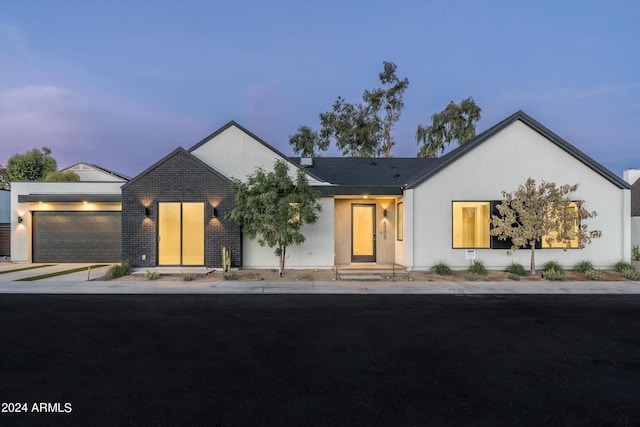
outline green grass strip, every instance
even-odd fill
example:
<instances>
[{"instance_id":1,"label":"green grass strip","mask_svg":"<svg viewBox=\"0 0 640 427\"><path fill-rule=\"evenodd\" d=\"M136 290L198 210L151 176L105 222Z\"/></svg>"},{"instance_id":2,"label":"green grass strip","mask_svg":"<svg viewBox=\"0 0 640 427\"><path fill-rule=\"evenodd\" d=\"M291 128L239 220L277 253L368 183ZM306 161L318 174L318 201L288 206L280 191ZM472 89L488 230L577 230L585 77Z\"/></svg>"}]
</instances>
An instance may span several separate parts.
<instances>
[{"instance_id":1,"label":"green grass strip","mask_svg":"<svg viewBox=\"0 0 640 427\"><path fill-rule=\"evenodd\" d=\"M0 271L0 274L4 274L22 271L47 267L53 266L56 264L48 264L44 265L41 265L26 267L15 269L10 270Z\"/></svg>"},{"instance_id":2,"label":"green grass strip","mask_svg":"<svg viewBox=\"0 0 640 427\"><path fill-rule=\"evenodd\" d=\"M97 264L86 267L82 267L63 271L46 274L37 276L29 277L17 280L18 281L33 281L53 277L64 275L87 270L90 268L93 269L107 266L109 264Z\"/></svg>"}]
</instances>

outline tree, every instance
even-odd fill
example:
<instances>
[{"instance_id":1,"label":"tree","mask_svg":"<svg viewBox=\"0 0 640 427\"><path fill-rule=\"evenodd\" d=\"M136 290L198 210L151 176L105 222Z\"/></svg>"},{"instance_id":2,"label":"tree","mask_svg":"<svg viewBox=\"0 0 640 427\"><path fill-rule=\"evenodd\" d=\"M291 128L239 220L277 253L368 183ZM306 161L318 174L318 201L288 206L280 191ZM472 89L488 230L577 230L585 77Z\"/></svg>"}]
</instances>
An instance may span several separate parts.
<instances>
[{"instance_id":1,"label":"tree","mask_svg":"<svg viewBox=\"0 0 640 427\"><path fill-rule=\"evenodd\" d=\"M5 167L1 165L0 166L0 189L5 190L9 190L10 188L10 181Z\"/></svg>"},{"instance_id":2,"label":"tree","mask_svg":"<svg viewBox=\"0 0 640 427\"><path fill-rule=\"evenodd\" d=\"M10 181L42 181L48 173L56 171L57 167L57 162L51 155L51 150L47 147L43 147L42 150L37 149L33 149L24 154L16 154L9 158L6 169Z\"/></svg>"},{"instance_id":3,"label":"tree","mask_svg":"<svg viewBox=\"0 0 640 427\"><path fill-rule=\"evenodd\" d=\"M511 240L512 245L508 253L512 253L520 248L530 245L531 251L530 272L531 276L535 275L535 243L544 241L549 245L555 244L566 250L575 245L581 249L593 239L601 237L602 232L598 230L589 231L583 221L598 215L595 211L589 212L583 207L584 201L580 200L570 200L569 195L577 190L579 184L558 186L554 183L543 182L537 187L534 179L529 178L524 185L520 185L517 190L512 193L502 192L503 198L502 202L496 206L500 215L493 215L491 220L492 226L491 235L496 236L502 241Z\"/></svg>"},{"instance_id":4,"label":"tree","mask_svg":"<svg viewBox=\"0 0 640 427\"><path fill-rule=\"evenodd\" d=\"M289 177L289 166L283 161L279 160L275 162L273 172L266 172L260 168L244 182L236 179L232 181L232 188L235 193L235 208L226 214L226 218L240 224L245 234L252 239L258 238L258 243L262 246L266 245L275 249L274 254L279 257L279 275L283 276L287 247L294 244L298 245L304 242L305 238L301 231L303 224L314 224L317 220L321 207L317 200L321 194L311 188L303 171L298 169L295 181Z\"/></svg>"},{"instance_id":5,"label":"tree","mask_svg":"<svg viewBox=\"0 0 640 427\"><path fill-rule=\"evenodd\" d=\"M316 157L318 154L317 150L326 151L329 144L329 139L320 139L318 133L310 127L305 125L301 125L295 134L290 137L289 141L292 146L295 153L303 157Z\"/></svg>"},{"instance_id":6,"label":"tree","mask_svg":"<svg viewBox=\"0 0 640 427\"><path fill-rule=\"evenodd\" d=\"M416 134L416 138L418 145L422 144L417 157L437 157L452 141L457 141L458 145L462 145L475 137L475 125L480 118L481 109L470 96L456 105L452 100L444 110L431 116L431 124L426 127L419 125Z\"/></svg>"},{"instance_id":7,"label":"tree","mask_svg":"<svg viewBox=\"0 0 640 427\"><path fill-rule=\"evenodd\" d=\"M385 61L383 71L379 74L379 78L384 87L371 90L365 90L362 97L364 102L360 104L350 104L341 96L334 102L332 111L320 114L321 128L316 146L322 150L326 150L333 138L338 148L344 155L370 157L382 155L388 157L395 142L391 134L392 127L399 119L404 106L403 95L410 82L407 78L399 79L396 73L397 65Z\"/></svg>"},{"instance_id":8,"label":"tree","mask_svg":"<svg viewBox=\"0 0 640 427\"><path fill-rule=\"evenodd\" d=\"M43 181L56 182L76 182L81 180L78 174L72 171L55 171L47 173Z\"/></svg>"}]
</instances>

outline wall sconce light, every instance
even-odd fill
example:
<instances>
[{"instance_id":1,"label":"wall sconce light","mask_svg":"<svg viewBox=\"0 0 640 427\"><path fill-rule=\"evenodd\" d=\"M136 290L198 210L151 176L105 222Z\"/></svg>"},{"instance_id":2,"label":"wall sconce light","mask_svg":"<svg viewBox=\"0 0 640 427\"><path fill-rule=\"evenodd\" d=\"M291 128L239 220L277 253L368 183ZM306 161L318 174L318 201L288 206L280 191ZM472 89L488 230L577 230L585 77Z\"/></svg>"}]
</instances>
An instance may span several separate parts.
<instances>
[{"instance_id":1,"label":"wall sconce light","mask_svg":"<svg viewBox=\"0 0 640 427\"><path fill-rule=\"evenodd\" d=\"M149 207L144 207L144 215L145 217L149 217L150 213L150 211Z\"/></svg>"},{"instance_id":2,"label":"wall sconce light","mask_svg":"<svg viewBox=\"0 0 640 427\"><path fill-rule=\"evenodd\" d=\"M217 218L218 214L217 208L215 207L213 207L212 219L213 218Z\"/></svg>"},{"instance_id":3,"label":"wall sconce light","mask_svg":"<svg viewBox=\"0 0 640 427\"><path fill-rule=\"evenodd\" d=\"M384 209L383 212L383 217L387 218L388 214L388 213L387 209Z\"/></svg>"},{"instance_id":4,"label":"wall sconce light","mask_svg":"<svg viewBox=\"0 0 640 427\"><path fill-rule=\"evenodd\" d=\"M23 218L22 216L18 216L18 223L23 223Z\"/></svg>"}]
</instances>

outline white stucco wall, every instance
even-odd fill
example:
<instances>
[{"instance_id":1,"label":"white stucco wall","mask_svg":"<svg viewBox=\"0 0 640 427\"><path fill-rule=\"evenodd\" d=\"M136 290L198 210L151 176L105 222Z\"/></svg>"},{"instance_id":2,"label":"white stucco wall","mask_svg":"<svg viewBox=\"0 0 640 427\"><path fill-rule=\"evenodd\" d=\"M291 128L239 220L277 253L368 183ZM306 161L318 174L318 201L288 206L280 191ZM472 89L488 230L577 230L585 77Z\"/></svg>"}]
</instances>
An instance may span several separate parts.
<instances>
[{"instance_id":1,"label":"white stucco wall","mask_svg":"<svg viewBox=\"0 0 640 427\"><path fill-rule=\"evenodd\" d=\"M271 171L276 160L286 160L289 166L290 176L295 177L297 169L294 165L240 129L235 126L231 126L190 153L194 155L227 177L243 180L248 176L254 174L259 166L266 171ZM313 185L320 183L309 176L309 183Z\"/></svg>"},{"instance_id":2,"label":"white stucco wall","mask_svg":"<svg viewBox=\"0 0 640 427\"><path fill-rule=\"evenodd\" d=\"M334 264L334 227L333 223L334 213L334 207L333 198L327 197L320 199L322 210L316 223L311 225L305 225L302 230L306 240L302 245L287 247L287 257L285 263L285 268L332 268ZM243 236L243 268L278 268L279 259L274 253L274 249L267 246L261 247L256 240L251 240Z\"/></svg>"},{"instance_id":3,"label":"white stucco wall","mask_svg":"<svg viewBox=\"0 0 640 427\"><path fill-rule=\"evenodd\" d=\"M579 189L571 196L585 201L585 208L598 213L597 217L588 221L589 229L602 229L603 237L595 240L583 250L542 249L536 251L536 265L540 266L550 260L556 260L565 266L572 267L581 260L590 260L596 267L609 267L619 260L628 260L630 256L630 220L630 191L619 189L611 183L520 121L516 121L500 132L417 187L413 199L413 209L409 209L411 197L405 194L407 216L413 215L414 242L407 241L408 248L413 248L413 264L407 255L408 266L418 269L429 269L439 261L444 261L454 268L465 268L470 264L465 258L465 249L452 249L452 201L489 201L502 199L501 190L512 192L530 177L538 183L542 180L560 185L579 183ZM530 250L519 250L512 256L506 255L506 250L494 249L476 249L477 258L483 261L488 268L503 268L513 261L529 266Z\"/></svg>"},{"instance_id":4,"label":"white stucco wall","mask_svg":"<svg viewBox=\"0 0 640 427\"><path fill-rule=\"evenodd\" d=\"M39 194L121 194L120 188L123 182L11 182L11 259L15 262L31 262L31 229L32 225L31 216L33 211L121 211L121 203L18 203L18 195ZM22 217L22 223L18 223L18 217Z\"/></svg>"},{"instance_id":5,"label":"white stucco wall","mask_svg":"<svg viewBox=\"0 0 640 427\"><path fill-rule=\"evenodd\" d=\"M106 172L86 163L78 163L62 170L63 171L71 171L75 173L80 177L80 181L93 181L110 182L116 181L122 184L127 181L117 176Z\"/></svg>"},{"instance_id":6,"label":"white stucco wall","mask_svg":"<svg viewBox=\"0 0 640 427\"><path fill-rule=\"evenodd\" d=\"M640 216L635 216L637 217L631 217L631 246L637 245L640 246Z\"/></svg>"}]
</instances>

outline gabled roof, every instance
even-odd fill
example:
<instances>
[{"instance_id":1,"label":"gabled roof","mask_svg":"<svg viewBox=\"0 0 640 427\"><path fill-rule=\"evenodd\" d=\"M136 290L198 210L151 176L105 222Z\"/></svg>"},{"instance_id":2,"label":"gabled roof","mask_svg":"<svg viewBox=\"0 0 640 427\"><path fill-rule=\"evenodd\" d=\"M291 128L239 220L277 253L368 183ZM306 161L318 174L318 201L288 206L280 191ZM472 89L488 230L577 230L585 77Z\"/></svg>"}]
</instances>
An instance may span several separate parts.
<instances>
[{"instance_id":1,"label":"gabled roof","mask_svg":"<svg viewBox=\"0 0 640 427\"><path fill-rule=\"evenodd\" d=\"M640 178L631 186L631 215L632 217L636 216L640 216Z\"/></svg>"},{"instance_id":2,"label":"gabled roof","mask_svg":"<svg viewBox=\"0 0 640 427\"><path fill-rule=\"evenodd\" d=\"M99 166L91 163L83 162L79 162L74 164L63 169L61 170L64 171L69 170L77 166L81 165L85 165L107 174L112 175L123 180L127 181L131 179L131 177Z\"/></svg>"},{"instance_id":3,"label":"gabled roof","mask_svg":"<svg viewBox=\"0 0 640 427\"><path fill-rule=\"evenodd\" d=\"M560 148L606 179L614 185L621 189L630 189L629 184L606 168L563 139L522 111L519 111L477 136L473 139L465 144L453 150L441 158L439 163L422 175L408 185L410 189L422 183L442 170L486 141L516 121L520 121L546 138Z\"/></svg>"},{"instance_id":4,"label":"gabled roof","mask_svg":"<svg viewBox=\"0 0 640 427\"><path fill-rule=\"evenodd\" d=\"M181 147L179 147L154 164L120 187L122 190L135 183L156 169L175 156L181 154L187 156L190 160L199 165L203 167L227 181L231 181L227 177L220 173L204 162L193 155L188 151Z\"/></svg>"},{"instance_id":5,"label":"gabled roof","mask_svg":"<svg viewBox=\"0 0 640 427\"><path fill-rule=\"evenodd\" d=\"M432 158L393 158L333 157L313 157L312 166L305 168L305 172L311 172L322 180L334 185L329 186L314 186L324 195L375 194L401 195L403 187L435 166L442 159ZM291 161L300 164L300 157L290 157Z\"/></svg>"},{"instance_id":6,"label":"gabled roof","mask_svg":"<svg viewBox=\"0 0 640 427\"><path fill-rule=\"evenodd\" d=\"M231 127L235 127L255 140L274 153L285 161L288 161L297 168L301 167L298 163L294 162L287 156L259 137L236 122L232 120L227 123L212 133L190 148L188 150L190 153L207 143L210 140L219 135ZM306 171L310 176L316 179L322 180L311 171Z\"/></svg>"}]
</instances>

